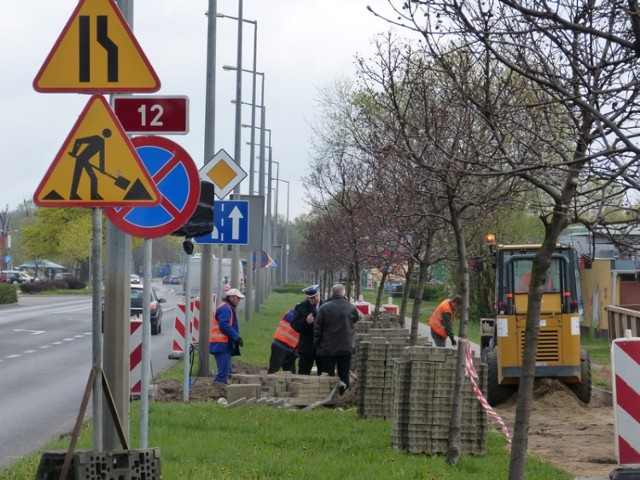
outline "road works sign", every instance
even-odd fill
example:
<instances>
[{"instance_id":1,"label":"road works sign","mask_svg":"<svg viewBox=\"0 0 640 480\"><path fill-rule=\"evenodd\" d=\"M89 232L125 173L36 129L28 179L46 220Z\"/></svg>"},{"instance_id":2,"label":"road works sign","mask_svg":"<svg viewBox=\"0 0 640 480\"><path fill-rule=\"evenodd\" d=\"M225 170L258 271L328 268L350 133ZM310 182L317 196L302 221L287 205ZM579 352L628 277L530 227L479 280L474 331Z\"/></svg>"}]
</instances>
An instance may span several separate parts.
<instances>
[{"instance_id":1,"label":"road works sign","mask_svg":"<svg viewBox=\"0 0 640 480\"><path fill-rule=\"evenodd\" d=\"M113 0L80 0L70 19L67 23L33 82L34 89L39 92L90 92L97 93L120 92L156 92L160 87L159 80L119 9Z\"/></svg>"},{"instance_id":2,"label":"road works sign","mask_svg":"<svg viewBox=\"0 0 640 480\"><path fill-rule=\"evenodd\" d=\"M128 207L105 209L105 213L115 226L127 233L142 238L155 238L170 234L185 224L190 218L196 209L200 195L200 180L197 167L191 157L180 145L166 138L155 136L135 137L132 141L139 155L158 187L162 197L160 204L151 208L141 207L132 208Z\"/></svg>"},{"instance_id":3,"label":"road works sign","mask_svg":"<svg viewBox=\"0 0 640 480\"><path fill-rule=\"evenodd\" d=\"M157 205L161 198L159 191L116 117L104 98L99 95L94 95L90 99L45 175L34 195L34 202L40 206L96 207L113 206L150 206Z\"/></svg>"},{"instance_id":4,"label":"road works sign","mask_svg":"<svg viewBox=\"0 0 640 480\"><path fill-rule=\"evenodd\" d=\"M222 200L248 175L239 165L235 163L231 156L222 148L214 155L212 159L203 166L200 170L200 179L215 184L215 195Z\"/></svg>"}]
</instances>

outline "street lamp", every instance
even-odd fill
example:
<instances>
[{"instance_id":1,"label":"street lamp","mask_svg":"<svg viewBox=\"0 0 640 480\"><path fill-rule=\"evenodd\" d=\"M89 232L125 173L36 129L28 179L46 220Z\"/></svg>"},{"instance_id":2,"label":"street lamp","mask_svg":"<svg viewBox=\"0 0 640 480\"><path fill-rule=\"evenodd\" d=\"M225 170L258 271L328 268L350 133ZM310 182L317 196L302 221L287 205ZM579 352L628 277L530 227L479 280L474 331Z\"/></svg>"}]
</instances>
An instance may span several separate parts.
<instances>
[{"instance_id":1,"label":"street lamp","mask_svg":"<svg viewBox=\"0 0 640 480\"><path fill-rule=\"evenodd\" d=\"M286 216L285 235L285 239L284 250L281 249L281 252L285 260L281 272L281 286L283 282L282 278L284 273L284 284L288 283L288 275L289 253L289 223L290 189L290 183L289 181L277 178L276 180L287 184L287 205Z\"/></svg>"},{"instance_id":2,"label":"street lamp","mask_svg":"<svg viewBox=\"0 0 640 480\"><path fill-rule=\"evenodd\" d=\"M255 63L256 63L255 47L254 45L254 66L253 70L250 70L227 65L223 65L222 69L226 71L236 71L240 72L251 73L253 77L253 82L252 103L247 103L237 99L231 101L236 104L239 100L241 104L250 105L252 114L251 123L252 130L251 135L250 166L249 185L249 193L251 196L254 192L254 177L253 173L255 169L254 163L255 155L255 111L256 107L261 108L261 125L264 125L265 117L264 94L264 72L257 72ZM261 94L261 105L256 105L256 75L260 75L262 79ZM256 25L256 36L257 34L257 23Z\"/></svg>"},{"instance_id":3,"label":"street lamp","mask_svg":"<svg viewBox=\"0 0 640 480\"><path fill-rule=\"evenodd\" d=\"M254 25L253 65L252 100L252 105L251 121L252 125L255 125L255 114L256 92L256 75L258 74L257 69L257 21L234 17L221 14L217 14L218 17L232 19L237 21L242 20L242 22L250 23ZM252 146L250 154L251 160L250 160L249 191L249 195L253 194L254 186L253 176L254 164L254 159L255 153ZM223 70L232 70L227 66L223 66ZM240 56L237 64L239 68L241 65ZM240 68L237 75L240 76L240 74L244 69ZM254 133L252 130L252 145L254 140ZM263 78L263 90L264 88L264 76ZM239 97L236 101L241 101ZM264 95L263 97L263 104L264 102Z\"/></svg>"}]
</instances>

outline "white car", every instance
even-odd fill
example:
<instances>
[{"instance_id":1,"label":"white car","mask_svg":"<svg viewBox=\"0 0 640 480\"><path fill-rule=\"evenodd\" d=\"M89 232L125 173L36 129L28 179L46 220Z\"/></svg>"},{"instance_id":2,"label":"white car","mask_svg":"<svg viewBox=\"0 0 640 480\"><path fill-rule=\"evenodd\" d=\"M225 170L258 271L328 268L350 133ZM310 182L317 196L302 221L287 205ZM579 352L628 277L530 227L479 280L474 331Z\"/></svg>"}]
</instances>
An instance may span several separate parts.
<instances>
[{"instance_id":1,"label":"white car","mask_svg":"<svg viewBox=\"0 0 640 480\"><path fill-rule=\"evenodd\" d=\"M130 284L140 284L141 282L141 277L135 274L131 274Z\"/></svg>"}]
</instances>

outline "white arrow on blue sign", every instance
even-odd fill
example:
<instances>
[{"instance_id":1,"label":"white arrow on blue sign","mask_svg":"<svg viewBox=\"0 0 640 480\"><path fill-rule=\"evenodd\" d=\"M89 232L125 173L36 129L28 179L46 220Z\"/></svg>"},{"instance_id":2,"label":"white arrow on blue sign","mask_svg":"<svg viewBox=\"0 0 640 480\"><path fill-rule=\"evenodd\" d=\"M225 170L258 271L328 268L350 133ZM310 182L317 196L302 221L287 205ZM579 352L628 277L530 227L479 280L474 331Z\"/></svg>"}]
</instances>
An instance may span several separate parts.
<instances>
[{"instance_id":1,"label":"white arrow on blue sign","mask_svg":"<svg viewBox=\"0 0 640 480\"><path fill-rule=\"evenodd\" d=\"M230 244L245 245L249 243L249 201L220 201L214 202L214 226L211 234L194 238L194 242L198 244Z\"/></svg>"}]
</instances>

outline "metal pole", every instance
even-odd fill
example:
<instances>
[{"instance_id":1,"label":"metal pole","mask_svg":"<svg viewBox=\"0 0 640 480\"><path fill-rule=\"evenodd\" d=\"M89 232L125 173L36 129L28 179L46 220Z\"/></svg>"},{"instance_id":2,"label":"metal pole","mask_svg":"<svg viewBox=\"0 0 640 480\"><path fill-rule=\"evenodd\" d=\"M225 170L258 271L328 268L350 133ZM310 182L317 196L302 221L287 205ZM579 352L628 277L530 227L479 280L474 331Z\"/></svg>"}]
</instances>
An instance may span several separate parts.
<instances>
[{"instance_id":1,"label":"metal pole","mask_svg":"<svg viewBox=\"0 0 640 480\"><path fill-rule=\"evenodd\" d=\"M290 191L290 182L286 180L287 186L287 203L286 222L285 245L286 249L285 260L286 260L284 274L284 283L287 284L289 283L288 271L289 265L289 217L290 195L289 197Z\"/></svg>"},{"instance_id":2,"label":"metal pole","mask_svg":"<svg viewBox=\"0 0 640 480\"><path fill-rule=\"evenodd\" d=\"M184 328L185 332L183 346L183 401L188 403L189 399L190 379L190 354L191 328L191 293L190 270L191 256L185 252L186 258L185 278L184 282L185 300L185 313Z\"/></svg>"},{"instance_id":3,"label":"metal pole","mask_svg":"<svg viewBox=\"0 0 640 480\"><path fill-rule=\"evenodd\" d=\"M236 74L235 137L235 156L234 160L237 165L241 166L241 129L242 85L242 41L243 19L243 0L238 0L238 28ZM240 278L239 265L240 257L239 246L235 245L232 249L231 282L233 288L239 288L240 284ZM240 195L240 187L238 184L234 189L234 195Z\"/></svg>"},{"instance_id":4,"label":"metal pole","mask_svg":"<svg viewBox=\"0 0 640 480\"><path fill-rule=\"evenodd\" d=\"M129 441L130 425L129 421L130 397L129 376L130 300L131 246L131 236L121 231L108 221L106 229L105 297L105 316L103 340L103 360L104 376L111 389L116 411L122 422L121 426L126 440ZM120 441L114 420L109 409L103 409L103 450L113 450ZM133 0L117 0L117 4L129 26L133 29Z\"/></svg>"},{"instance_id":5,"label":"metal pole","mask_svg":"<svg viewBox=\"0 0 640 480\"><path fill-rule=\"evenodd\" d=\"M268 231L267 238L267 253L272 254L273 237L272 212L271 213L272 199L271 189L272 181L272 164L273 166L272 157L272 149L270 144L269 147L269 154L268 177L267 200L267 216L266 223ZM271 293L272 289L272 276L269 271L267 275L268 285L266 293Z\"/></svg>"},{"instance_id":6,"label":"metal pole","mask_svg":"<svg viewBox=\"0 0 640 480\"><path fill-rule=\"evenodd\" d=\"M215 155L215 96L216 74L216 43L217 21L217 0L209 0L208 21L206 89L205 108L204 165ZM209 331L213 308L211 297L213 291L212 270L213 246L209 244L203 244L201 262L201 283L200 287L201 295L201 302L199 332L199 349L201 353L198 371L198 376L204 377L210 374L210 358L208 354L209 342Z\"/></svg>"},{"instance_id":7,"label":"metal pole","mask_svg":"<svg viewBox=\"0 0 640 480\"><path fill-rule=\"evenodd\" d=\"M258 195L264 198L265 192L265 141L266 119L266 108L264 104L265 98L264 99L265 77L263 74L262 78L261 99L261 124L260 128L259 179L259 186ZM255 281L256 285L255 304L255 311L260 312L260 306L264 298L265 284L265 276L261 270L261 264L262 252L265 248L266 226L266 222L264 223L260 241L259 251L256 252L256 276Z\"/></svg>"},{"instance_id":8,"label":"metal pole","mask_svg":"<svg viewBox=\"0 0 640 480\"><path fill-rule=\"evenodd\" d=\"M93 413L92 417L93 425L93 445L94 451L102 451L102 358L103 352L101 319L102 317L101 307L102 283L102 208L94 208L93 212L91 258L92 270L91 274L92 290L92 344L93 366L99 368L99 372L96 377L93 387L93 394L92 403Z\"/></svg>"},{"instance_id":9,"label":"metal pole","mask_svg":"<svg viewBox=\"0 0 640 480\"><path fill-rule=\"evenodd\" d=\"M273 221L273 231L272 248L279 244L278 242L279 238L278 233L278 216L279 194L279 162L275 161L277 168L276 178L275 199L275 207ZM275 268L272 269L273 286L279 286L277 280L277 272ZM283 252L282 248L282 244L280 242L280 247L279 262L278 269L282 269L282 256ZM275 256L275 252L271 253Z\"/></svg>"},{"instance_id":10,"label":"metal pole","mask_svg":"<svg viewBox=\"0 0 640 480\"><path fill-rule=\"evenodd\" d=\"M256 99L257 63L257 20L254 24L254 44L253 67L252 99L251 114L251 135L250 158L250 171L249 175L250 185L249 191L250 195L254 195L254 180L255 158L255 133Z\"/></svg>"},{"instance_id":11,"label":"metal pole","mask_svg":"<svg viewBox=\"0 0 640 480\"><path fill-rule=\"evenodd\" d=\"M151 296L151 274L152 252L152 239L144 239L143 290L143 307L142 330L141 390L140 397L141 402L140 425L140 433L139 438L140 448L147 448L148 444L148 423L149 401L150 369L150 343L151 339L150 330L150 303L148 300Z\"/></svg>"}]
</instances>

